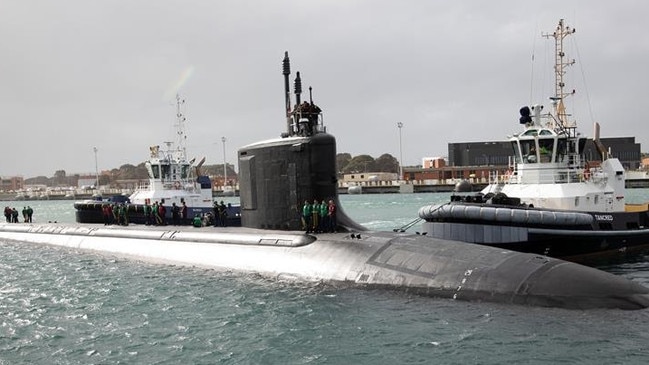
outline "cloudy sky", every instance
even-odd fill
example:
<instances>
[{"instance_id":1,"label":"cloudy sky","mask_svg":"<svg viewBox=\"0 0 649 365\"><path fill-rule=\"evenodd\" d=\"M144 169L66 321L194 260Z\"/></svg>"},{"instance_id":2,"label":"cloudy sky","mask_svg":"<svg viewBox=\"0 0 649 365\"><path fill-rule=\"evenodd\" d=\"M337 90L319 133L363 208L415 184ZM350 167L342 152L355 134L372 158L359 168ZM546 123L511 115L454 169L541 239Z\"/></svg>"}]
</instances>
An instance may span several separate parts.
<instances>
[{"instance_id":1,"label":"cloudy sky","mask_svg":"<svg viewBox=\"0 0 649 365\"><path fill-rule=\"evenodd\" d=\"M235 164L237 148L256 141L277 137L285 128L281 62L285 51L289 51L293 73L301 71L304 89L313 86L315 102L323 109L326 127L338 140L338 152L378 156L387 152L399 158L398 122L402 122L403 165L419 165L423 156L447 156L447 143L503 139L518 128L518 108L531 103L546 103L553 90L552 41L540 37L545 32L552 32L561 18L578 31L565 42L568 56L577 60L566 77L566 84L578 92L568 103L584 135L591 135L594 120L602 124L602 136L635 136L644 151L649 151L649 133L645 106L649 81L649 3L638 1L436 1L288 0L284 1L212 0L0 0L0 106L2 113L0 176L52 176L57 169L71 173L94 173L96 146L99 169L111 169L127 163L138 164L147 158L149 146L173 139L174 96L178 91L185 97L189 155L207 158L207 164L223 162L221 137L226 136L226 159Z\"/></svg>"}]
</instances>

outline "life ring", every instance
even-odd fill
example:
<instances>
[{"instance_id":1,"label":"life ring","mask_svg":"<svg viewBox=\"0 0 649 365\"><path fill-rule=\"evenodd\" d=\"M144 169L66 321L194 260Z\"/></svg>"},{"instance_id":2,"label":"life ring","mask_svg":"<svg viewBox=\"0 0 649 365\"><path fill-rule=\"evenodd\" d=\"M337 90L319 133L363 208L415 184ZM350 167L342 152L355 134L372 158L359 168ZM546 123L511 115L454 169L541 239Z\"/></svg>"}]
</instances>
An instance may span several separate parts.
<instances>
[{"instance_id":1,"label":"life ring","mask_svg":"<svg viewBox=\"0 0 649 365\"><path fill-rule=\"evenodd\" d=\"M180 189L180 182L176 181L175 183L174 181L174 188L176 189Z\"/></svg>"}]
</instances>

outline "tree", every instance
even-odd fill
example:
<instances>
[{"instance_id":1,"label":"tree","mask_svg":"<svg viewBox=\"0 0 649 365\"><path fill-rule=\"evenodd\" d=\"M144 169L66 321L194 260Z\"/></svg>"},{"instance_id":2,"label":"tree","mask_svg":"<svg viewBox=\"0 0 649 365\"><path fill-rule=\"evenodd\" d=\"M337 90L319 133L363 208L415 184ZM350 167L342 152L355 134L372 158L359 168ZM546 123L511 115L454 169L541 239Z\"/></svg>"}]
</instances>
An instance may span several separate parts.
<instances>
[{"instance_id":1,"label":"tree","mask_svg":"<svg viewBox=\"0 0 649 365\"><path fill-rule=\"evenodd\" d=\"M351 160L342 170L343 174L354 173L370 172L374 171L375 166L374 162L374 158L368 155L360 155L351 159Z\"/></svg>"},{"instance_id":2,"label":"tree","mask_svg":"<svg viewBox=\"0 0 649 365\"><path fill-rule=\"evenodd\" d=\"M376 168L375 172L386 172L399 173L399 163L396 158L389 154L384 154L375 160L375 168Z\"/></svg>"},{"instance_id":3,"label":"tree","mask_svg":"<svg viewBox=\"0 0 649 365\"><path fill-rule=\"evenodd\" d=\"M349 163L352 159L352 158L351 154L347 153L338 153L336 157L336 171L340 174L343 170Z\"/></svg>"},{"instance_id":4,"label":"tree","mask_svg":"<svg viewBox=\"0 0 649 365\"><path fill-rule=\"evenodd\" d=\"M66 178L66 174L65 170L56 170L54 174L52 181L52 184L56 186L64 185L68 185L68 179Z\"/></svg>"}]
</instances>

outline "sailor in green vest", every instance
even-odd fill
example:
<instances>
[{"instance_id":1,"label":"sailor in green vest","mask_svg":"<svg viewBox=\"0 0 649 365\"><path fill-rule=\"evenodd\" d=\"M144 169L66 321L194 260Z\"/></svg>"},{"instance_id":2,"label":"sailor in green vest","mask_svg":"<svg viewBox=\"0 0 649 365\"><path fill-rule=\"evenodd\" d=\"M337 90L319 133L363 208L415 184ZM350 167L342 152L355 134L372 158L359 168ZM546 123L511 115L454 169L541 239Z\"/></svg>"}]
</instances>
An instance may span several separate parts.
<instances>
[{"instance_id":1,"label":"sailor in green vest","mask_svg":"<svg viewBox=\"0 0 649 365\"><path fill-rule=\"evenodd\" d=\"M149 200L147 199L145 199L145 203L143 207L143 213L144 217L145 225L150 225L151 223L150 221L152 210L151 206L149 204Z\"/></svg>"},{"instance_id":2,"label":"sailor in green vest","mask_svg":"<svg viewBox=\"0 0 649 365\"><path fill-rule=\"evenodd\" d=\"M159 210L159 206L158 201L155 201L152 206L152 212L154 217L154 221L155 225L161 225L162 223L162 219L160 216Z\"/></svg>"},{"instance_id":3,"label":"sailor in green vest","mask_svg":"<svg viewBox=\"0 0 649 365\"><path fill-rule=\"evenodd\" d=\"M313 232L317 232L318 231L319 217L319 213L320 211L318 202L315 198L312 205L312 228Z\"/></svg>"},{"instance_id":4,"label":"sailor in green vest","mask_svg":"<svg viewBox=\"0 0 649 365\"><path fill-rule=\"evenodd\" d=\"M320 204L319 205L319 227L318 231L321 232L325 232L328 225L327 220L328 210L328 206L325 200L322 200Z\"/></svg>"},{"instance_id":5,"label":"sailor in green vest","mask_svg":"<svg viewBox=\"0 0 649 365\"><path fill-rule=\"evenodd\" d=\"M202 227L203 223L201 218L200 215L197 214L193 219L192 223L194 227L198 228Z\"/></svg>"},{"instance_id":6,"label":"sailor in green vest","mask_svg":"<svg viewBox=\"0 0 649 365\"><path fill-rule=\"evenodd\" d=\"M306 231L306 233L310 233L311 221L312 211L311 204L307 201L309 200L305 200L302 210L302 229Z\"/></svg>"}]
</instances>

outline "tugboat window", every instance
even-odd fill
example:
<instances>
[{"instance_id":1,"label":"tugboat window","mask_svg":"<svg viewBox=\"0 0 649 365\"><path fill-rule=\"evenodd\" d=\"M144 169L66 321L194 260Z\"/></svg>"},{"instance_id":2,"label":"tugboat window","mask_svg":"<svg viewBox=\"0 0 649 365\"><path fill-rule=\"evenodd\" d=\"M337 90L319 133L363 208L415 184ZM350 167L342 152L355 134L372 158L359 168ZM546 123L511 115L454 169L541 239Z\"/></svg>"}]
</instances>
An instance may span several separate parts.
<instances>
[{"instance_id":1,"label":"tugboat window","mask_svg":"<svg viewBox=\"0 0 649 365\"><path fill-rule=\"evenodd\" d=\"M157 165L152 165L151 168L152 168L153 178L158 179L160 178L160 173L159 166Z\"/></svg>"},{"instance_id":2,"label":"tugboat window","mask_svg":"<svg viewBox=\"0 0 649 365\"><path fill-rule=\"evenodd\" d=\"M540 158L541 162L551 162L552 152L554 143L554 139L539 139L539 148Z\"/></svg>"},{"instance_id":3,"label":"tugboat window","mask_svg":"<svg viewBox=\"0 0 649 365\"><path fill-rule=\"evenodd\" d=\"M515 141L511 143L514 151L515 162L517 163L521 163L521 156L520 149L517 142L516 143Z\"/></svg>"},{"instance_id":4,"label":"tugboat window","mask_svg":"<svg viewBox=\"0 0 649 365\"><path fill-rule=\"evenodd\" d=\"M162 175L162 180L169 179L170 175L170 166L168 165L161 165Z\"/></svg>"},{"instance_id":5,"label":"tugboat window","mask_svg":"<svg viewBox=\"0 0 649 365\"><path fill-rule=\"evenodd\" d=\"M524 140L520 142L523 155L524 161L530 163L535 163L537 162L537 158L535 142L534 140Z\"/></svg>"},{"instance_id":6,"label":"tugboat window","mask_svg":"<svg viewBox=\"0 0 649 365\"><path fill-rule=\"evenodd\" d=\"M557 162L563 162L564 158L567 153L567 145L565 140L561 139L557 141Z\"/></svg>"}]
</instances>

